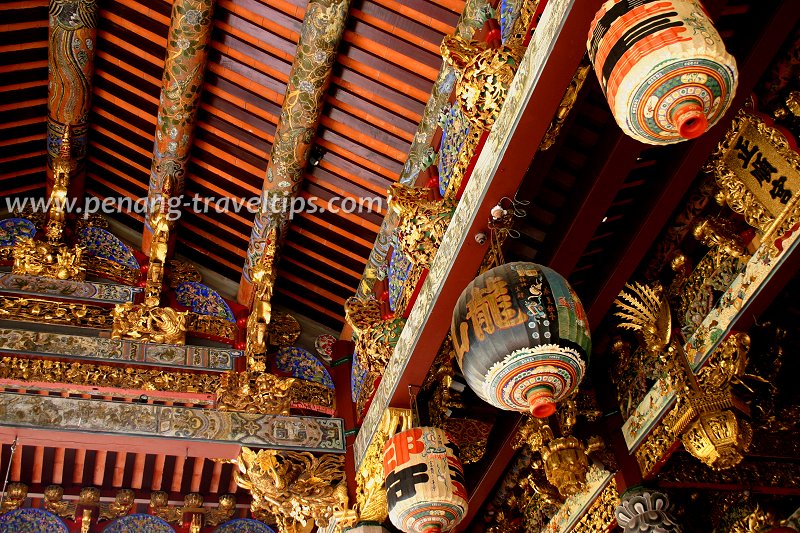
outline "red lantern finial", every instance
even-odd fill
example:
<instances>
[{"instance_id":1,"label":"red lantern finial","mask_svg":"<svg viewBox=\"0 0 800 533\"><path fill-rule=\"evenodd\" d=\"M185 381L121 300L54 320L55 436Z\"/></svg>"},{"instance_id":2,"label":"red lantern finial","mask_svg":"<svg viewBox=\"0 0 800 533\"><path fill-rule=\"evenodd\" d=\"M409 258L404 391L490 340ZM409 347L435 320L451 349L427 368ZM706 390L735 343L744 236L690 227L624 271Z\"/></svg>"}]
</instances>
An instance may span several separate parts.
<instances>
[{"instance_id":1,"label":"red lantern finial","mask_svg":"<svg viewBox=\"0 0 800 533\"><path fill-rule=\"evenodd\" d=\"M693 139L705 133L708 126L708 121L704 112L702 104L692 101L679 104L674 112L673 115L680 136L686 139Z\"/></svg>"}]
</instances>

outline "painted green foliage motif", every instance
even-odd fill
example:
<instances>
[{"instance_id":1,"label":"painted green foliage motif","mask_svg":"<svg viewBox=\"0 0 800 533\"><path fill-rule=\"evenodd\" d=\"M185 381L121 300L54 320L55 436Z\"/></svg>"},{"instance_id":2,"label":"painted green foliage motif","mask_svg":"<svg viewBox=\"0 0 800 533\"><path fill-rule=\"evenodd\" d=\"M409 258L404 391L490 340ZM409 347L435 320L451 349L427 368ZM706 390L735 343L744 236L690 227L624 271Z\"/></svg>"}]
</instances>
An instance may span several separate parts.
<instances>
[{"instance_id":1,"label":"painted green foliage motif","mask_svg":"<svg viewBox=\"0 0 800 533\"><path fill-rule=\"evenodd\" d=\"M158 119L158 136L159 152L179 158L186 157L191 140L191 133L199 103L199 95L202 88L204 69L211 30L211 20L213 9L213 0L189 0L176 2L173 7L172 20L167 46L167 55L162 83L161 106Z\"/></svg>"}]
</instances>

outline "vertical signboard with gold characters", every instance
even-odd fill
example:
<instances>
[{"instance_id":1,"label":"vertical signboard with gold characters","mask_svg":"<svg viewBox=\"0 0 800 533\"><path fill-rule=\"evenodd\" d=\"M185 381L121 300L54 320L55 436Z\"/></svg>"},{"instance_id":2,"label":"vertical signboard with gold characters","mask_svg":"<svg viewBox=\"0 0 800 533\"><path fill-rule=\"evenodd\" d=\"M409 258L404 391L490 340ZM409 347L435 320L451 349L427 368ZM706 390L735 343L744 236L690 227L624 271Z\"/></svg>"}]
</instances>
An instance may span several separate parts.
<instances>
[{"instance_id":1,"label":"vertical signboard with gold characters","mask_svg":"<svg viewBox=\"0 0 800 533\"><path fill-rule=\"evenodd\" d=\"M762 233L761 240L776 244L771 249L773 256L782 250L782 239L789 230L796 231L798 220L797 202L800 191L800 157L796 143L791 134L785 135L769 118L741 111L734 120L730 129L712 157L711 166L725 201L732 210L744 216L746 222Z\"/></svg>"}]
</instances>

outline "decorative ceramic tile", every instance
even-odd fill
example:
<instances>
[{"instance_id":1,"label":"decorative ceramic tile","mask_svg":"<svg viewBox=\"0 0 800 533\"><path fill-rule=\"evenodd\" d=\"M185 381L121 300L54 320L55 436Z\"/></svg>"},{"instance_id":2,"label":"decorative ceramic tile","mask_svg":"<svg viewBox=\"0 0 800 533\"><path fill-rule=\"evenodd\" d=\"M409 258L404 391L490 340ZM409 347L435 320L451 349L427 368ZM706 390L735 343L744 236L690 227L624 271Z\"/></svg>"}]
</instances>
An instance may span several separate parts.
<instances>
[{"instance_id":1,"label":"decorative ceramic tile","mask_svg":"<svg viewBox=\"0 0 800 533\"><path fill-rule=\"evenodd\" d=\"M16 510L10 511L0 516L0 531L12 533L68 533L68 529L65 523L57 516L45 510L32 508L22 508Z\"/></svg>"},{"instance_id":2,"label":"decorative ceramic tile","mask_svg":"<svg viewBox=\"0 0 800 533\"><path fill-rule=\"evenodd\" d=\"M288 416L219 411L206 409L144 404L122 403L97 400L0 393L0 425L38 429L124 435L239 444L266 448L314 451L345 452L343 420L338 418Z\"/></svg>"},{"instance_id":3,"label":"decorative ceramic tile","mask_svg":"<svg viewBox=\"0 0 800 533\"><path fill-rule=\"evenodd\" d=\"M294 377L308 381L317 382L331 389L335 388L331 377L328 371L322 363L312 354L306 350L296 347L289 347L278 350L276 357L276 365L279 371L291 374Z\"/></svg>"},{"instance_id":4,"label":"decorative ceramic tile","mask_svg":"<svg viewBox=\"0 0 800 533\"><path fill-rule=\"evenodd\" d=\"M87 255L103 258L130 268L139 270L140 266L135 256L130 248L114 235L108 231L104 229L96 227L85 227L79 234L78 244L83 247Z\"/></svg>"},{"instance_id":5,"label":"decorative ceramic tile","mask_svg":"<svg viewBox=\"0 0 800 533\"><path fill-rule=\"evenodd\" d=\"M128 340L93 337L7 328L0 328L0 351L5 353L94 360L127 361L160 366L167 366L222 371L233 370L235 358L242 356L243 352L239 350L201 346L182 346L139 342Z\"/></svg>"},{"instance_id":6,"label":"decorative ceramic tile","mask_svg":"<svg viewBox=\"0 0 800 533\"><path fill-rule=\"evenodd\" d=\"M0 246L13 246L19 237L24 237L33 238L36 233L35 225L29 220L21 218L7 218L0 221Z\"/></svg>"},{"instance_id":7,"label":"decorative ceramic tile","mask_svg":"<svg viewBox=\"0 0 800 533\"><path fill-rule=\"evenodd\" d=\"M236 519L224 523L215 530L215 533L275 533L275 531L267 525L259 521L251 519Z\"/></svg>"},{"instance_id":8,"label":"decorative ceramic tile","mask_svg":"<svg viewBox=\"0 0 800 533\"><path fill-rule=\"evenodd\" d=\"M115 520L103 529L103 533L174 533L175 529L162 519L152 515L144 514L131 514Z\"/></svg>"},{"instance_id":9,"label":"decorative ceramic tile","mask_svg":"<svg viewBox=\"0 0 800 533\"><path fill-rule=\"evenodd\" d=\"M176 288L175 292L178 303L190 309L194 312L198 314L217 317L231 322L235 322L234 316L226 301L220 296L218 292L203 284L198 282L184 282Z\"/></svg>"},{"instance_id":10,"label":"decorative ceramic tile","mask_svg":"<svg viewBox=\"0 0 800 533\"><path fill-rule=\"evenodd\" d=\"M119 284L81 281L65 280L35 276L20 275L8 273L0 273L0 292L24 295L56 297L62 300L84 300L108 303L120 303L133 302L136 296L143 289Z\"/></svg>"},{"instance_id":11,"label":"decorative ceramic tile","mask_svg":"<svg viewBox=\"0 0 800 533\"><path fill-rule=\"evenodd\" d=\"M378 426L383 412L387 408L415 346L421 329L429 318L435 299L440 292L451 270L459 267L453 264L456 254L468 237L471 224L477 215L477 207L498 167L513 132L538 82L544 65L575 0L550 0L541 16L540 21L509 89L506 100L481 152L432 265L390 359L355 442L354 449L356 464L360 465Z\"/></svg>"}]
</instances>

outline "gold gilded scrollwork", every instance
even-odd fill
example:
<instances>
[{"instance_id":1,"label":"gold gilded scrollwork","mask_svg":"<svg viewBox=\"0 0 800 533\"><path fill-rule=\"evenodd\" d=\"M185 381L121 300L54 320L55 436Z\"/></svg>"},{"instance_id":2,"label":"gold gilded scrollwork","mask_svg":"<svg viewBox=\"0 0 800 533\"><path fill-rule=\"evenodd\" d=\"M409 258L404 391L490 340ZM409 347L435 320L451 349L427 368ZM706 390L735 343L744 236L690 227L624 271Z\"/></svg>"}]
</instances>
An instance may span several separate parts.
<instances>
[{"instance_id":1,"label":"gold gilded scrollwork","mask_svg":"<svg viewBox=\"0 0 800 533\"><path fill-rule=\"evenodd\" d=\"M266 414L290 414L291 398L290 392L296 378L283 378L267 373L237 372L226 372L220 376L220 384L216 391L217 399L217 409L225 411L231 411L250 412Z\"/></svg>"},{"instance_id":2,"label":"gold gilded scrollwork","mask_svg":"<svg viewBox=\"0 0 800 533\"><path fill-rule=\"evenodd\" d=\"M236 324L220 317L200 314L189 312L187 319L187 324L186 329L192 332L213 337L232 340L236 339L237 333Z\"/></svg>"},{"instance_id":3,"label":"gold gilded scrollwork","mask_svg":"<svg viewBox=\"0 0 800 533\"><path fill-rule=\"evenodd\" d=\"M168 344L184 345L185 341L188 315L188 311L180 312L170 307L162 307L136 306L128 302L124 304L117 304L112 313L113 322L111 338L116 339L128 339Z\"/></svg>"},{"instance_id":4,"label":"gold gilded scrollwork","mask_svg":"<svg viewBox=\"0 0 800 533\"><path fill-rule=\"evenodd\" d=\"M118 280L129 285L135 285L140 279L141 275L141 271L101 257L95 256L84 256L83 260L87 274L91 274L103 278Z\"/></svg>"},{"instance_id":5,"label":"gold gilded scrollwork","mask_svg":"<svg viewBox=\"0 0 800 533\"><path fill-rule=\"evenodd\" d=\"M104 329L110 325L111 319L108 309L102 307L83 304L24 298L0 297L0 317L6 320L43 322Z\"/></svg>"},{"instance_id":6,"label":"gold gilded scrollwork","mask_svg":"<svg viewBox=\"0 0 800 533\"><path fill-rule=\"evenodd\" d=\"M505 100L508 89L524 52L523 47L515 42L512 46L502 45L498 48L491 48L485 42L469 41L455 34L444 38L441 45L441 56L457 71L459 78L456 84L456 96L467 119L473 127L479 130L490 130Z\"/></svg>"},{"instance_id":7,"label":"gold gilded scrollwork","mask_svg":"<svg viewBox=\"0 0 800 533\"><path fill-rule=\"evenodd\" d=\"M575 533L605 533L615 522L614 510L619 502L619 492L616 485L616 480L612 479L610 482L595 499L584 516L579 521L571 531Z\"/></svg>"},{"instance_id":8,"label":"gold gilded scrollwork","mask_svg":"<svg viewBox=\"0 0 800 533\"><path fill-rule=\"evenodd\" d=\"M637 285L626 285L627 292L622 293L616 303L622 310L615 314L624 320L622 326L641 332L646 349L657 353L662 346L666 348L659 355L677 397L676 403L662 421L635 452L644 476L649 476L680 435L687 451L713 469L731 468L740 462L750 443L751 433L750 426L730 409L742 404L734 395L731 385L744 371L749 338L743 334L734 334L724 341L711 357L708 366L696 377L679 342L671 337L666 316L670 316L669 305L660 288Z\"/></svg>"},{"instance_id":9,"label":"gold gilded scrollwork","mask_svg":"<svg viewBox=\"0 0 800 533\"><path fill-rule=\"evenodd\" d=\"M252 274L254 299L251 313L248 318L246 329L246 354L248 370L262 373L267 368L262 356L267 352L268 331L272 318L272 311L271 300L273 292L273 287L277 274L276 262L277 258L277 244L279 235L277 227L273 227L269 232L266 246L258 264Z\"/></svg>"},{"instance_id":10,"label":"gold gilded scrollwork","mask_svg":"<svg viewBox=\"0 0 800 533\"><path fill-rule=\"evenodd\" d=\"M13 510L19 509L24 503L28 494L28 486L23 483L9 483L6 489L0 510L0 514Z\"/></svg>"},{"instance_id":11,"label":"gold gilded scrollwork","mask_svg":"<svg viewBox=\"0 0 800 533\"><path fill-rule=\"evenodd\" d=\"M383 522L388 516L388 507L384 485L383 460L383 449L390 438L397 433L410 429L413 421L412 412L408 409L390 408L384 412L379 425L367 450L361 465L356 475L357 488L356 497L356 507L361 521L368 521Z\"/></svg>"},{"instance_id":12,"label":"gold gilded scrollwork","mask_svg":"<svg viewBox=\"0 0 800 533\"><path fill-rule=\"evenodd\" d=\"M62 242L65 219L65 207L69 185L70 175L77 167L76 161L72 158L71 133L71 125L67 124L64 129L58 154L53 160L53 175L54 181L50 196L50 205L46 235L51 244L57 245Z\"/></svg>"},{"instance_id":13,"label":"gold gilded scrollwork","mask_svg":"<svg viewBox=\"0 0 800 533\"><path fill-rule=\"evenodd\" d=\"M175 259L167 261L169 277L169 286L174 289L184 282L198 282L202 281L202 277L200 273L194 265L186 261Z\"/></svg>"},{"instance_id":14,"label":"gold gilded scrollwork","mask_svg":"<svg viewBox=\"0 0 800 533\"><path fill-rule=\"evenodd\" d=\"M236 499L234 495L224 494L219 497L219 505L214 508L205 507L203 497L198 492L185 495L183 505L173 507L168 504L169 496L166 492L160 491L151 492L150 505L150 513L161 518L167 522L183 526L187 514L191 515L189 533L199 533L202 527L212 527L217 526L234 517L236 506Z\"/></svg>"},{"instance_id":15,"label":"gold gilded scrollwork","mask_svg":"<svg viewBox=\"0 0 800 533\"><path fill-rule=\"evenodd\" d=\"M269 334L269 343L280 348L294 346L301 333L301 326L295 317L287 313L281 312L275 312L272 317Z\"/></svg>"},{"instance_id":16,"label":"gold gilded scrollwork","mask_svg":"<svg viewBox=\"0 0 800 533\"><path fill-rule=\"evenodd\" d=\"M77 245L71 248L64 245L57 245L40 242L36 242L29 238L21 238L17 240L12 252L14 262L11 271L15 274L46 277L65 280L69 279L81 281L85 279L86 273L82 255L83 249Z\"/></svg>"},{"instance_id":17,"label":"gold gilded scrollwork","mask_svg":"<svg viewBox=\"0 0 800 533\"><path fill-rule=\"evenodd\" d=\"M413 187L400 184L393 184L389 191L389 204L401 219L396 230L398 239L399 247L414 265L429 268L437 251L454 211L454 205L448 200L430 200L430 189L426 187Z\"/></svg>"},{"instance_id":18,"label":"gold gilded scrollwork","mask_svg":"<svg viewBox=\"0 0 800 533\"><path fill-rule=\"evenodd\" d=\"M579 66L575 74L570 82L553 119L539 146L539 151L545 151L552 147L561 131L565 121L576 102L579 93L591 69L591 63L585 62Z\"/></svg>"},{"instance_id":19,"label":"gold gilded scrollwork","mask_svg":"<svg viewBox=\"0 0 800 533\"><path fill-rule=\"evenodd\" d=\"M69 384L84 386L99 386L139 390L155 390L166 392L212 393L219 385L219 378L216 374L170 372L119 366L84 363L9 357L3 357L0 361L0 377L11 380Z\"/></svg>"},{"instance_id":20,"label":"gold gilded scrollwork","mask_svg":"<svg viewBox=\"0 0 800 533\"><path fill-rule=\"evenodd\" d=\"M343 510L347 504L344 468L344 456L331 454L314 455L308 452L265 450L254 451L244 446L239 456L235 461L238 467L235 476L237 484L251 493L252 497L251 509L253 513L268 513L276 517L280 531L288 533L299 532L312 523L319 527L325 527L334 514Z\"/></svg>"}]
</instances>

